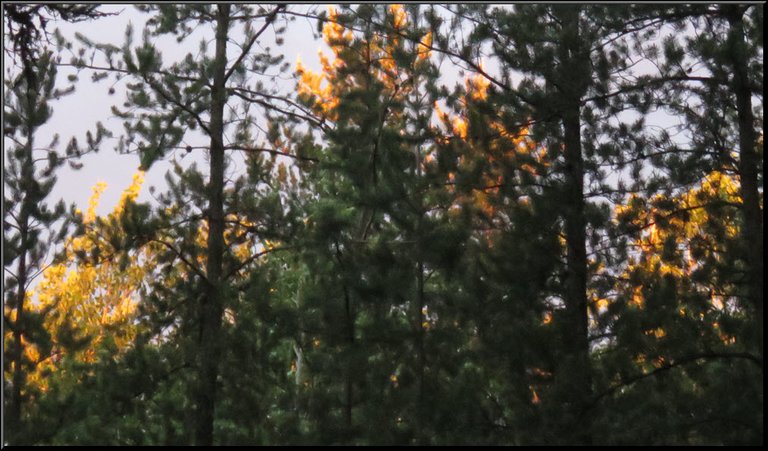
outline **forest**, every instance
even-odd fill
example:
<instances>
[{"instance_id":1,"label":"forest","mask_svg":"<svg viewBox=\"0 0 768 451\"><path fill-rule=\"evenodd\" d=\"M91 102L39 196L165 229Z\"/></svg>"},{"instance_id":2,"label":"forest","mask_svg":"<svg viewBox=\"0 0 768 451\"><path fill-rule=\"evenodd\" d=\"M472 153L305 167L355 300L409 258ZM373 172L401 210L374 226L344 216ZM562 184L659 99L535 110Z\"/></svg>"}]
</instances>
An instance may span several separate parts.
<instances>
[{"instance_id":1,"label":"forest","mask_svg":"<svg viewBox=\"0 0 768 451\"><path fill-rule=\"evenodd\" d=\"M97 4L2 4L6 66L3 76L3 445L761 445L763 435L763 4L467 4L143 4L122 6L149 19L138 30L129 25L122 42L103 42L88 29L113 14ZM106 215L97 213L106 184L96 183L87 206L64 201L60 174L84 167L95 152L133 156L132 181ZM59 129L52 142L39 131L58 113L59 98L85 96L90 91L112 95L111 117L89 125L83 136ZM290 45L320 52L317 67L282 50ZM143 186L151 169L167 163L164 186ZM78 24L75 39L58 32L62 23Z\"/></svg>"}]
</instances>

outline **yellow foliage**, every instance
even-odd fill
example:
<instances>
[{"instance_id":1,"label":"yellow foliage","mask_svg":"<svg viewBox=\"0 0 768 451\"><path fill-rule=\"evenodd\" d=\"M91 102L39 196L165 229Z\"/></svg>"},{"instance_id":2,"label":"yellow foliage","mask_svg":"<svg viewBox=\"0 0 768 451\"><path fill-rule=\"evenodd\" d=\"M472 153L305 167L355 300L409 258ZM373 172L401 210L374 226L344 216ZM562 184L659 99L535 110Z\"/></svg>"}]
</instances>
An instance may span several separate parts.
<instances>
[{"instance_id":1,"label":"yellow foliage","mask_svg":"<svg viewBox=\"0 0 768 451\"><path fill-rule=\"evenodd\" d=\"M467 130L468 126L466 120L462 118L457 116L452 119L452 127L453 133L463 139L467 139Z\"/></svg>"},{"instance_id":2,"label":"yellow foliage","mask_svg":"<svg viewBox=\"0 0 768 451\"><path fill-rule=\"evenodd\" d=\"M387 89L386 96L404 98L412 89L405 83L407 75L401 71L395 62L394 54L403 44L397 36L386 37L376 34L368 42L356 41L353 32L338 22L338 13L335 8L329 6L328 19L323 28L323 39L334 54L327 57L322 50L318 50L322 70L317 73L307 69L298 58L296 64L296 72L299 76L298 91L301 98L310 104L315 113L331 121L338 120L337 108L342 94L364 82L349 76L344 76L339 72L346 64L355 63L366 65L366 74L382 82ZM397 30L402 30L408 23L408 15L402 5L395 4L389 6L393 27ZM416 43L416 62L428 59L432 42L432 33L427 33ZM355 54L359 61L344 61ZM349 49L355 49L350 54Z\"/></svg>"},{"instance_id":3,"label":"yellow foliage","mask_svg":"<svg viewBox=\"0 0 768 451\"><path fill-rule=\"evenodd\" d=\"M487 97L487 89L490 85L490 81L484 76L479 73L465 79L465 83L467 90L470 94L471 98L476 101L485 100ZM483 69L482 60L479 65L480 69Z\"/></svg>"},{"instance_id":4,"label":"yellow foliage","mask_svg":"<svg viewBox=\"0 0 768 451\"><path fill-rule=\"evenodd\" d=\"M139 171L133 175L131 184L129 186L126 190L124 190L118 203L114 210L114 213L119 214L125 207L128 202L134 202L138 196L142 185L143 185L145 172L143 171Z\"/></svg>"},{"instance_id":5,"label":"yellow foliage","mask_svg":"<svg viewBox=\"0 0 768 451\"><path fill-rule=\"evenodd\" d=\"M103 221L96 222L99 200L106 187L105 182L98 182L93 188L85 218L86 230L83 235L68 239L64 245L64 260L45 269L40 282L30 294L29 308L34 311L47 311L43 325L51 335L52 348L49 355L41 355L41 350L32 343L23 342L25 356L38 363L27 376L28 386L44 391L48 389L51 375L63 374L59 371L64 355L83 363L93 362L101 355L95 351L108 339L118 354L124 352L132 343L138 332L138 326L135 320L139 303L138 288L157 269L156 256L161 247L156 242L128 255L127 265L122 269L112 257L93 263L79 261L75 256L79 253L92 254L98 248L103 254L112 248L103 236L102 224L114 226L127 203L137 200L144 180L144 172L134 174L131 184L123 191L119 201ZM225 240L239 259L245 260L256 250L255 244L243 238L244 233L255 224L230 214L226 219L228 226L225 232ZM62 330L69 330L76 339L90 339L83 349L75 351L65 348ZM198 245L205 246L208 233L207 223L202 221L196 237ZM227 310L224 317L232 325L235 321L234 312ZM6 308L12 322L16 312ZM200 257L199 263L204 264L206 258Z\"/></svg>"},{"instance_id":6,"label":"yellow foliage","mask_svg":"<svg viewBox=\"0 0 768 451\"><path fill-rule=\"evenodd\" d=\"M739 232L736 206L741 202L737 179L716 170L702 179L698 185L671 198L658 195L645 200L635 194L629 196L626 203L615 208L616 221L628 222L642 232L632 241L634 252L624 273L621 278L624 292L629 295L629 306L641 309L646 308L645 291L649 281L664 281L665 286L674 288L679 294L679 304L675 304L677 296L669 296L670 308L676 318L643 330L644 334L659 340L664 339L681 318L698 323L702 334L709 332L727 346L736 343L736 337L722 331L716 318L726 312L726 307L732 299L715 293L722 292L724 282L711 277L702 279L691 277L703 263L721 260L726 253L727 240L736 238ZM669 364L662 355L651 358L640 354L634 362L646 372ZM709 311L691 311L685 298L693 293L698 293L709 297Z\"/></svg>"},{"instance_id":7,"label":"yellow foliage","mask_svg":"<svg viewBox=\"0 0 768 451\"><path fill-rule=\"evenodd\" d=\"M663 328L659 327L660 328L650 329L645 331L646 336L647 335L652 335L656 337L654 338L660 339L667 335Z\"/></svg>"},{"instance_id":8,"label":"yellow foliage","mask_svg":"<svg viewBox=\"0 0 768 451\"><path fill-rule=\"evenodd\" d=\"M431 55L431 48L433 40L432 32L430 30L424 37L420 42L420 44L418 47L418 59L423 60L428 59Z\"/></svg>"},{"instance_id":9,"label":"yellow foliage","mask_svg":"<svg viewBox=\"0 0 768 451\"><path fill-rule=\"evenodd\" d=\"M713 218L705 207L714 202L723 201L733 204L741 203L737 182L731 177L719 171L714 171L706 176L698 186L672 199L657 195L645 202L633 193L625 204L617 206L615 210L615 218L627 218L636 226L644 231L633 243L639 254L639 261L630 265L625 275L640 268L646 273L656 273L663 276L671 276L677 279L686 279L700 264L693 256L692 247L695 242L709 244L698 248L707 256L715 258L724 251L723 244L709 235L703 227L707 224L715 222L723 225L727 238L735 238L738 233L737 222L732 215L719 215ZM641 286L634 286L631 304L642 307L643 303ZM665 249L670 243L674 245L673 251L681 258L662 258L670 249ZM655 206L664 205L664 210Z\"/></svg>"},{"instance_id":10,"label":"yellow foliage","mask_svg":"<svg viewBox=\"0 0 768 451\"><path fill-rule=\"evenodd\" d=\"M21 335L21 342L24 349L24 353L26 358L30 361L35 362L40 359L40 354L37 346L33 344L28 342L24 335Z\"/></svg>"},{"instance_id":11,"label":"yellow foliage","mask_svg":"<svg viewBox=\"0 0 768 451\"><path fill-rule=\"evenodd\" d=\"M94 187L84 221L88 226L84 235L70 239L65 243L66 261L49 266L44 272L41 281L35 288L30 308L37 311L50 310L45 316L44 326L51 335L53 348L49 356L41 356L38 349L28 343L25 347L25 353L40 362L28 376L28 384L42 390L46 390L49 382L45 375L47 371L56 372L64 351L59 333L65 326L80 338L91 338L88 347L71 356L82 362L93 362L96 357L95 350L107 336L111 338L119 352L129 347L137 331L133 321L138 303L137 290L144 276L152 267L152 259L144 255L141 263L138 255L130 255L128 267L121 270L108 260L97 264L78 263L74 256L78 252L91 253L97 247L106 247L95 223L98 202L106 187L105 182L98 182ZM131 185L124 191L120 200L107 219L114 219L121 212L127 202L136 200L143 181L143 172L138 172L133 178Z\"/></svg>"},{"instance_id":12,"label":"yellow foliage","mask_svg":"<svg viewBox=\"0 0 768 451\"><path fill-rule=\"evenodd\" d=\"M546 149L533 141L528 127L523 126L513 132L497 118L484 117L481 130L472 130L479 126L470 123L470 114L477 103L487 100L490 81L484 76L478 73L465 77L465 96L460 99L458 111L452 114L445 111L436 101L433 107L438 124L435 128L436 135L447 135L447 138L438 138L438 143L446 145L452 139L459 139L467 142L467 146L471 149L467 154L459 157L459 167L471 164L474 149L476 145L487 167L480 183L481 187L470 194L458 196L453 207L460 209L470 205L493 221L507 221L499 212L497 205L504 203L498 188L518 176L508 170L511 165L534 176L540 175L542 168L549 166ZM530 200L524 200L516 204L530 208ZM485 236L493 243L490 231Z\"/></svg>"},{"instance_id":13,"label":"yellow foliage","mask_svg":"<svg viewBox=\"0 0 768 451\"><path fill-rule=\"evenodd\" d=\"M333 6L328 6L328 20L325 24L323 30L323 34L326 41L329 45L336 46L343 46L343 44L348 43L352 40L352 33L348 30L345 32L344 26L338 23L338 13Z\"/></svg>"},{"instance_id":14,"label":"yellow foliage","mask_svg":"<svg viewBox=\"0 0 768 451\"><path fill-rule=\"evenodd\" d=\"M393 4L388 7L393 16L393 25L396 30L402 29L406 25L407 21L407 16L402 4Z\"/></svg>"},{"instance_id":15,"label":"yellow foliage","mask_svg":"<svg viewBox=\"0 0 768 451\"><path fill-rule=\"evenodd\" d=\"M713 322L712 326L715 332L723 343L727 345L731 345L736 343L736 337L728 334L722 331L720 326L718 322Z\"/></svg>"},{"instance_id":16,"label":"yellow foliage","mask_svg":"<svg viewBox=\"0 0 768 451\"><path fill-rule=\"evenodd\" d=\"M94 221L96 217L96 213L95 211L98 205L99 200L102 194L107 188L107 184L103 181L99 181L92 189L92 194L88 202L89 206L86 214L83 220L86 224Z\"/></svg>"}]
</instances>

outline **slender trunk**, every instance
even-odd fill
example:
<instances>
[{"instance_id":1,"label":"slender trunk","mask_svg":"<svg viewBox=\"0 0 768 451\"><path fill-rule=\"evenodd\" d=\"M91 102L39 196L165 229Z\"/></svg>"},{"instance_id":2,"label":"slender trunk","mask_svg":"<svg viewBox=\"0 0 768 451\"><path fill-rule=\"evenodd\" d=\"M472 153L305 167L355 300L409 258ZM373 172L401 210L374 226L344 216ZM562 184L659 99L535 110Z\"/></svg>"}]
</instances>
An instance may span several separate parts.
<instances>
[{"instance_id":1,"label":"slender trunk","mask_svg":"<svg viewBox=\"0 0 768 451\"><path fill-rule=\"evenodd\" d=\"M763 225L758 185L759 158L756 149L756 133L754 127L754 116L752 110L751 94L748 71L747 50L744 40L743 13L740 5L732 5L728 19L731 27L729 53L733 70L733 89L735 93L738 121L740 155L738 167L740 178L740 192L743 204L742 208L744 223L741 233L742 243L744 247L744 257L748 267L748 294L755 308L757 350L762 358L763 352Z\"/></svg>"},{"instance_id":2,"label":"slender trunk","mask_svg":"<svg viewBox=\"0 0 768 451\"><path fill-rule=\"evenodd\" d=\"M200 308L199 379L199 385L195 395L197 408L196 417L196 445L209 446L213 444L213 427L219 357L221 349L221 324L223 308L223 289L222 270L224 247L224 219L223 204L224 168L223 117L226 100L225 77L227 60L226 53L230 5L222 4L218 6L216 26L216 51L215 55L213 84L211 92L210 149L210 169L207 248L208 252L206 272L207 281L206 292L201 301Z\"/></svg>"},{"instance_id":3,"label":"slender trunk","mask_svg":"<svg viewBox=\"0 0 768 451\"><path fill-rule=\"evenodd\" d=\"M587 444L591 442L590 422L585 413L592 391L591 371L589 357L587 296L587 264L585 223L584 172L580 127L580 116L581 98L585 92L587 79L586 56L581 53L579 30L579 7L570 5L562 11L563 32L561 45L560 82L563 105L562 116L565 153L565 221L567 276L565 282L565 300L566 318L564 336L567 353L562 362L559 377L562 381L568 412L565 426L572 435L573 443Z\"/></svg>"},{"instance_id":4,"label":"slender trunk","mask_svg":"<svg viewBox=\"0 0 768 451\"><path fill-rule=\"evenodd\" d=\"M347 341L349 346L346 358L346 367L344 371L344 394L343 412L346 429L347 440L353 438L353 403L354 393L353 389L354 365L353 365L355 341L355 318L349 289L343 280L342 285L344 300L344 317L347 336ZM341 250L336 243L336 258L342 271L344 271L344 265L341 256Z\"/></svg>"},{"instance_id":5,"label":"slender trunk","mask_svg":"<svg viewBox=\"0 0 768 451\"><path fill-rule=\"evenodd\" d=\"M35 183L34 176L34 164L32 152L33 146L33 134L34 126L30 120L27 124L27 132L25 150L25 155L21 170L22 183L25 193L20 208L18 220L20 247L16 272L18 285L16 295L16 317L14 321L13 340L13 346L9 358L13 362L12 385L8 413L8 423L11 427L12 443L16 444L16 440L20 439L22 427L22 389L26 382L26 374L23 367L23 339L26 327L25 316L26 289L29 278L27 263L28 252L30 248L30 211L34 200L29 197L30 184ZM29 103L28 110L34 109L35 101L37 94L35 87L37 85L34 72L28 80L30 84L26 99Z\"/></svg>"},{"instance_id":6,"label":"slender trunk","mask_svg":"<svg viewBox=\"0 0 768 451\"><path fill-rule=\"evenodd\" d=\"M418 387L416 415L416 431L417 443L420 445L426 445L426 435L424 431L424 417L426 409L424 405L425 375L426 358L424 346L424 336L425 332L424 325L425 319L424 309L425 305L424 290L424 266L422 260L417 263L417 301L416 305L417 309L415 316L416 324L416 349L418 361L416 370Z\"/></svg>"},{"instance_id":7,"label":"slender trunk","mask_svg":"<svg viewBox=\"0 0 768 451\"><path fill-rule=\"evenodd\" d=\"M12 387L8 413L8 423L11 427L12 444L17 444L15 440L19 435L21 428L22 388L25 383L25 374L22 367L23 349L23 344L22 340L25 326L24 324L25 288L27 281L27 269L26 265L27 255L26 243L27 239L27 219L23 207L20 219L21 233L20 231L21 250L17 267L18 285L16 296L16 317L14 322L13 339L13 350L9 358L13 364Z\"/></svg>"},{"instance_id":8,"label":"slender trunk","mask_svg":"<svg viewBox=\"0 0 768 451\"><path fill-rule=\"evenodd\" d=\"M417 355L417 365L416 370L418 387L417 398L416 437L418 445L428 445L427 435L424 430L425 424L424 418L426 413L425 399L425 381L426 357L424 341L426 331L424 325L426 320L425 309L426 304L425 291L424 263L421 255L419 254L416 267L417 272L416 287L416 310L414 315L415 327L415 347ZM413 109L417 112L417 124L421 122L425 108L421 101L422 95L418 76L413 81L414 87L411 100ZM416 242L423 242L423 221L425 214L424 201L420 196L417 200ZM420 143L415 148L414 154L415 158L414 175L419 179L423 176L422 165L422 147ZM413 134L418 134L420 127L416 125L413 130Z\"/></svg>"},{"instance_id":9,"label":"slender trunk","mask_svg":"<svg viewBox=\"0 0 768 451\"><path fill-rule=\"evenodd\" d=\"M344 287L345 305L345 311L347 326L348 339L350 354L347 360L346 376L345 381L345 419L347 428L348 438L352 439L353 419L353 399L354 395L353 388L353 359L352 352L355 344L354 315L352 310L351 299L347 287Z\"/></svg>"}]
</instances>

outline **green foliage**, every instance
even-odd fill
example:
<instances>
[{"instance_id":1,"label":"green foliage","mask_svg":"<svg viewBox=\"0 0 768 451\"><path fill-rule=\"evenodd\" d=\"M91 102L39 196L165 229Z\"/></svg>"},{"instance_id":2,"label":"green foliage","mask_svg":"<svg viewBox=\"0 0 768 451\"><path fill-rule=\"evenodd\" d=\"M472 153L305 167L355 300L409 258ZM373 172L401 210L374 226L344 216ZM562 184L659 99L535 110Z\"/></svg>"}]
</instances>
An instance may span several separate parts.
<instances>
[{"instance_id":1,"label":"green foliage","mask_svg":"<svg viewBox=\"0 0 768 451\"><path fill-rule=\"evenodd\" d=\"M38 358L47 354L51 347L51 332L42 327L48 312L31 310L32 297L28 288L47 267L78 219L67 212L63 200L51 206L51 198L56 182L55 172L67 161L75 170L78 166L75 159L85 153L97 151L103 138L112 136L98 123L95 138L91 132L87 133L88 148L80 149L74 137L63 153L58 148L59 135L55 135L48 147L39 148L37 144L38 131L51 117L53 109L51 103L61 95L55 88L56 62L51 51L41 52L33 62L23 58L23 70L5 83L4 100L4 137L6 144L3 172L4 190L3 213L3 246L5 275L4 286L4 348L7 353L4 362L4 387L9 428L13 431L9 436L12 443L27 443L35 436L30 426L34 419L34 400L40 395L33 384L28 384L27 375L36 371L40 362ZM29 347L37 348L37 354L26 352ZM75 338L70 345L79 346Z\"/></svg>"},{"instance_id":2,"label":"green foliage","mask_svg":"<svg viewBox=\"0 0 768 451\"><path fill-rule=\"evenodd\" d=\"M29 279L6 276L5 295L6 393L18 406L12 443L135 445L302 445L757 444L762 442L762 103L762 5L359 5L298 13L315 19L328 49L317 72L297 63L295 92L284 94L270 81L290 67L268 47L291 38L295 6L201 5L138 5L150 17L138 43L131 25L121 46L77 34L77 44L59 42L81 71L91 57L92 83L125 79L125 102L111 109L124 123L117 151L136 154L141 170L168 159L167 189L150 205L126 201L115 215L90 222L73 213L72 221L98 244L76 249L83 273L113 265L115 278L139 264L134 331L108 324L99 338L68 321L51 331L46 322L65 311L64 303L18 315ZM63 203L49 208L56 168L94 149L111 133L99 123L80 145L74 137L60 153L56 141L34 157L34 132L52 116L50 100L67 92L55 89L55 57L44 52L34 68L35 78L20 76L7 83L4 130L10 143L4 168L4 266L25 277L43 269L44 250L72 236ZM17 389L59 345L67 352L44 375L46 388ZM160 49L156 37L173 36L185 54ZM680 125L660 128L658 113L670 115ZM60 298L89 292L87 287L56 294ZM197 29L204 34L201 44L187 42ZM23 325L25 345L13 334Z\"/></svg>"}]
</instances>

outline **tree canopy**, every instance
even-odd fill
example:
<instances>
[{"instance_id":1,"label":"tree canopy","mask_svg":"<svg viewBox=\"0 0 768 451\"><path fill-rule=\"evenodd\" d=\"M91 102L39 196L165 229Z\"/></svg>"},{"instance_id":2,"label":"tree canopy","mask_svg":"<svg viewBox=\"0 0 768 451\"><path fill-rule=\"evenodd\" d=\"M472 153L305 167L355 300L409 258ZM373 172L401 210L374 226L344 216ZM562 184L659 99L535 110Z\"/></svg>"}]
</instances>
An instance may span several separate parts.
<instances>
[{"instance_id":1,"label":"tree canopy","mask_svg":"<svg viewBox=\"0 0 768 451\"><path fill-rule=\"evenodd\" d=\"M278 4L142 4L135 8L148 19L139 43L130 24L121 43L88 34L88 25L108 15L97 5L3 5L7 53L14 63L4 80L3 256L4 268L4 444L73 445L464 445L761 444L763 440L763 5L464 4L368 4L313 7ZM106 183L96 183L87 208L59 201L57 171L65 164L76 170L107 144L134 157L133 180L107 215L95 213ZM42 125L54 123L61 95L79 96L82 89L102 89L123 100L110 108L123 129L109 129L97 121L84 139L40 145ZM307 20L320 40L319 67L284 56L281 48ZM145 177L161 160L170 164L165 186L140 203ZM83 23L75 42L50 29L55 20ZM61 69L92 74L91 82L62 79Z\"/></svg>"}]
</instances>

